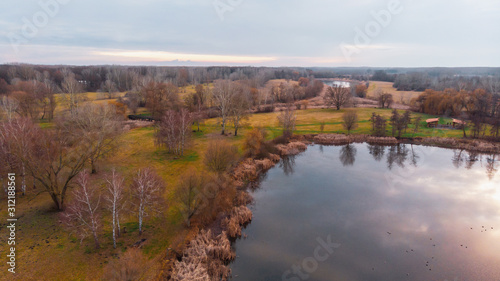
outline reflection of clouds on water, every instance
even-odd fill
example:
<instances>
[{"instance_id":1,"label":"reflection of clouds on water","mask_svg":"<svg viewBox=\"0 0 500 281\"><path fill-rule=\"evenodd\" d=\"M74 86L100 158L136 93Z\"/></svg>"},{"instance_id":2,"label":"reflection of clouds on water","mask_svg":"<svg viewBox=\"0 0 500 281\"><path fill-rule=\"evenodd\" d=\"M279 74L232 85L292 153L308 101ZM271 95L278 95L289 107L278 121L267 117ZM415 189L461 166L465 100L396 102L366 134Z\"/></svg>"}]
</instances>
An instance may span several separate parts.
<instances>
[{"instance_id":1,"label":"reflection of clouds on water","mask_svg":"<svg viewBox=\"0 0 500 281\"><path fill-rule=\"evenodd\" d=\"M291 266L309 256L314 249L316 238L331 234L342 246L307 280L451 280L456 276L461 280L492 280L500 275L500 211L500 180L494 177L490 180L485 172L499 156L477 155L478 161L467 170L464 165L469 155L464 151L463 163L457 170L453 161L455 151L408 145L391 149L352 143L350 148L326 146L321 149L310 149L293 160L293 173L285 174L285 169L271 169L267 179L255 194L254 219L245 231L249 239L236 242L238 258L232 266L233 273L243 277L234 280L273 280ZM385 172L400 175L404 180L388 187L384 176ZM345 165L340 156L346 153L351 158L355 149L355 169ZM391 170L379 161L385 157L391 157Z\"/></svg>"}]
</instances>

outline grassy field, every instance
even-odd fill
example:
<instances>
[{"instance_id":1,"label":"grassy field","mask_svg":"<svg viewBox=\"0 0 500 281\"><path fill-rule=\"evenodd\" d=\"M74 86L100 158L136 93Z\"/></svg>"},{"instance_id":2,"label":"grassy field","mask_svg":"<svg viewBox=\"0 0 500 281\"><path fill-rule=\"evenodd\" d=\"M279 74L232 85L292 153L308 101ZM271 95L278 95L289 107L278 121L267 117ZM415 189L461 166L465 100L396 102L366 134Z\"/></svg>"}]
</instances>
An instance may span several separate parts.
<instances>
[{"instance_id":1,"label":"grassy field","mask_svg":"<svg viewBox=\"0 0 500 281\"><path fill-rule=\"evenodd\" d=\"M0 275L1 280L99 280L107 263L128 247L141 238L146 238L143 249L144 254L150 259L151 263L148 267L150 274L154 274L158 260L172 242L183 237L185 229L175 201L172 196L172 191L179 180L182 173L189 165L203 170L202 159L208 143L213 138L223 138L240 147L245 134L250 129L256 127L265 128L269 133L268 139L282 135L277 120L279 112L251 115L244 123L244 127L239 132L239 136L220 136L220 126L217 119L209 119L201 126L202 132L193 133L192 142L184 157L177 158L154 145L154 129L150 127L135 129L127 132L121 137L119 150L112 157L100 163L97 179L113 167L125 175L128 183L137 169L145 167L154 167L167 183L167 192L164 197L169 200L163 216L155 219L148 219L145 223L145 231L142 237L138 235L136 219L131 215L124 219L127 232L119 241L119 249L112 249L111 231L106 217L104 221L106 226L101 236L102 249L94 250L92 240L86 239L82 243L73 235L69 234L60 222L57 212L52 211L52 202L46 193L34 195L42 190L38 188L25 197L18 200L17 214L21 217L18 222L17 239L18 275L13 279L5 274ZM320 122L325 122L324 133L345 133L342 124L342 114L344 110L321 109L297 110L296 134L320 133ZM373 111L389 118L392 110L356 108L359 118L359 127L352 133L369 135L371 126L369 119ZM460 130L442 130L427 128L422 120L422 129L414 136L436 136L459 137L463 134ZM0 217L6 217L6 209L3 203L0 207ZM1 246L0 255L6 257L6 247ZM6 263L1 263L0 270L6 273ZM1 235L0 244L5 245L5 235ZM434 116L422 115L423 120ZM441 123L450 121L442 118ZM232 132L232 128L228 126L228 132ZM413 136L409 132L404 136ZM5 229L4 221L1 228Z\"/></svg>"},{"instance_id":2,"label":"grassy field","mask_svg":"<svg viewBox=\"0 0 500 281\"><path fill-rule=\"evenodd\" d=\"M106 93L92 92L85 92L87 93L82 93L78 94L81 99L87 102L92 102L98 104L106 104L109 102L116 101L118 97L121 97L125 96L125 92L116 93L116 97L109 100L105 94ZM55 98L56 100L57 106L55 110L55 114L59 113L67 109L68 107L66 106L65 99L65 95L67 94L55 94Z\"/></svg>"},{"instance_id":3,"label":"grassy field","mask_svg":"<svg viewBox=\"0 0 500 281\"><path fill-rule=\"evenodd\" d=\"M321 123L325 121L324 133L347 133L342 124L342 114L346 111L342 109L338 111L333 109L311 109L307 110L297 110L296 134L316 134L321 133L320 128ZM265 128L269 133L270 137L276 137L280 135L281 131L277 119L279 112L274 113L252 114L244 123L246 129L257 127ZM414 135L411 131L414 129L412 124L407 133L402 136L406 137L426 137L431 136L462 137L462 130L441 129L427 128L425 120L429 118L435 118L435 116L425 114L413 113L411 117L421 116L422 120L420 126L419 132ZM373 112L389 119L391 115L392 109L355 108L358 115L358 128L352 131L353 134L371 134L371 126L370 118ZM207 126L210 126L214 128L218 127L217 119L211 119L206 122ZM451 118L440 118L440 124L444 124L451 122ZM387 131L389 136L392 129L388 123Z\"/></svg>"},{"instance_id":4,"label":"grassy field","mask_svg":"<svg viewBox=\"0 0 500 281\"><path fill-rule=\"evenodd\" d=\"M367 92L367 97L374 98L377 90L379 89L385 92L393 95L393 100L397 103L408 105L412 99L417 97L423 92L409 91L399 91L393 87L393 82L370 81L370 85Z\"/></svg>"}]
</instances>

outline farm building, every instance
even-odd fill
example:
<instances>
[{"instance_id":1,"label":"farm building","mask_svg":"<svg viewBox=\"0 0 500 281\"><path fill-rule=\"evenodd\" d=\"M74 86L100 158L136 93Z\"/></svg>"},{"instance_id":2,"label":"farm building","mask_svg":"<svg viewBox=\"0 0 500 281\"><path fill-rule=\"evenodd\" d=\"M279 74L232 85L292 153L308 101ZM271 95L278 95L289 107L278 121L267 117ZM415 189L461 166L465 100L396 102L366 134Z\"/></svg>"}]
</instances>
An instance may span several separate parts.
<instances>
[{"instance_id":1,"label":"farm building","mask_svg":"<svg viewBox=\"0 0 500 281\"><path fill-rule=\"evenodd\" d=\"M428 119L426 120L427 126L428 127L435 127L433 128L437 127L437 126L439 122L439 118L430 118L432 119Z\"/></svg>"},{"instance_id":2,"label":"farm building","mask_svg":"<svg viewBox=\"0 0 500 281\"><path fill-rule=\"evenodd\" d=\"M465 124L465 122L457 119L453 119L453 128L462 128Z\"/></svg>"}]
</instances>

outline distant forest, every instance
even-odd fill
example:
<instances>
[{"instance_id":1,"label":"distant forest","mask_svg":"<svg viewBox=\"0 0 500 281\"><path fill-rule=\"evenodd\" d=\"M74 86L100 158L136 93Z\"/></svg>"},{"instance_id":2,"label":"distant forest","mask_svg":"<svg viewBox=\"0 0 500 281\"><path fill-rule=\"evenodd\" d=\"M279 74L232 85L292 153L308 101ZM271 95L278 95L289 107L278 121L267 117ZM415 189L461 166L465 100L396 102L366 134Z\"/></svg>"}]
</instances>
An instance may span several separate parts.
<instances>
[{"instance_id":1,"label":"distant forest","mask_svg":"<svg viewBox=\"0 0 500 281\"><path fill-rule=\"evenodd\" d=\"M166 67L144 66L119 66L115 65L97 66L59 66L16 64L5 64L0 66L0 94L8 93L8 86L15 84L19 81L51 81L57 92L64 92L63 82L66 77L73 76L80 84L82 91L87 92L106 91L111 84L116 87L119 92L132 91L148 81L171 83L179 87L191 84L198 84L209 83L219 79L240 80L249 80L254 87L262 86L268 81L274 79L287 79L296 81L301 77L321 79L333 78L366 81L370 80L394 82L394 86L399 90L410 91L408 90L423 91L427 89L442 90L449 88L459 90L472 90L485 83L487 79L499 80L500 74L500 68L369 68L365 67L353 68L333 68L267 67Z\"/></svg>"}]
</instances>

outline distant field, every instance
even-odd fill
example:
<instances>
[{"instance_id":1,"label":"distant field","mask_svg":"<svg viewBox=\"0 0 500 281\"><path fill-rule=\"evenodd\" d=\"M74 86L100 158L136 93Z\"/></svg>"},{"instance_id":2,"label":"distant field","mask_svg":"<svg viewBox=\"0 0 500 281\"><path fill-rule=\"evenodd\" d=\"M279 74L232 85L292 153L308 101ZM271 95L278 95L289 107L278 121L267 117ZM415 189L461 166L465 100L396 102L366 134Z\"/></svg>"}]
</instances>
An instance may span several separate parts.
<instances>
[{"instance_id":1,"label":"distant field","mask_svg":"<svg viewBox=\"0 0 500 281\"><path fill-rule=\"evenodd\" d=\"M297 117L296 134L314 134L321 133L320 128L321 123L325 121L324 133L346 133L342 123L342 115L345 111L345 108L339 111L332 109L311 109L307 110L300 110L296 111ZM281 129L279 126L277 118L280 112L272 112L274 113L253 114L244 122L245 128L248 129L255 127L261 127L266 129L270 132L270 137L278 137L281 133ZM422 118L419 132L413 135L412 131L413 125L411 125L407 133L402 136L408 137L422 137L431 136L458 137L462 137L462 131L458 130L426 128L425 120L429 118L434 118L438 116L416 113L412 113L412 117L421 116ZM390 118L392 110L388 109L358 108L354 108L358 114L359 125L357 129L351 132L354 134L371 134L371 123L369 120L373 112L381 115L388 119ZM219 127L216 119L211 119L206 122L207 126L212 126L214 129ZM440 123L444 124L452 120L449 118L441 118ZM387 130L389 135L391 128L388 122Z\"/></svg>"},{"instance_id":2,"label":"distant field","mask_svg":"<svg viewBox=\"0 0 500 281\"><path fill-rule=\"evenodd\" d=\"M118 97L123 97L127 93L123 92L120 92L115 94L115 98L109 100L105 94L106 93L92 92L85 92L87 93L82 93L78 94L84 101L89 102L93 102L99 104L107 104L107 103L112 101L116 101ZM55 98L57 103L56 112L56 113L59 112L63 111L68 108L67 107L65 103L65 98L66 94L62 93L58 94L55 94Z\"/></svg>"},{"instance_id":3,"label":"distant field","mask_svg":"<svg viewBox=\"0 0 500 281\"><path fill-rule=\"evenodd\" d=\"M410 103L411 99L418 97L422 92L410 91L399 91L393 87L393 82L370 81L370 85L368 89L367 96L374 98L376 92L378 88L385 92L393 95L393 98L396 103L407 105Z\"/></svg>"}]
</instances>

